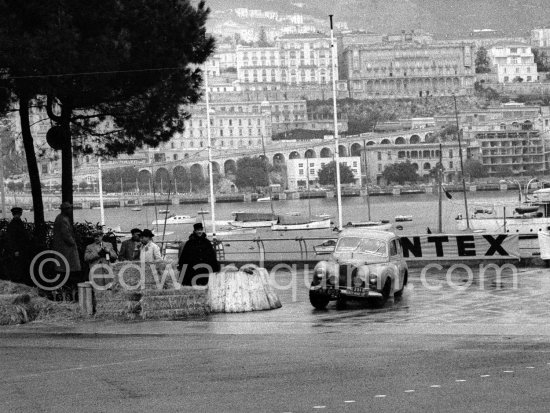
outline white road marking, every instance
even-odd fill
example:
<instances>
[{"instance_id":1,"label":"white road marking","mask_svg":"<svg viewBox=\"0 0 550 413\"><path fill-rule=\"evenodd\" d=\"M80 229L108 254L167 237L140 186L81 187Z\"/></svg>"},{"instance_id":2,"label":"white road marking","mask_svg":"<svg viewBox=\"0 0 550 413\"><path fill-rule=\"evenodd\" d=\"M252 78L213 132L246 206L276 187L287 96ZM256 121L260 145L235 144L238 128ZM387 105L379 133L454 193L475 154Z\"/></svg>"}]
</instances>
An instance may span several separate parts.
<instances>
[{"instance_id":1,"label":"white road marking","mask_svg":"<svg viewBox=\"0 0 550 413\"><path fill-rule=\"evenodd\" d=\"M525 368L527 369L533 369L536 367L529 366L527 367Z\"/></svg>"},{"instance_id":2,"label":"white road marking","mask_svg":"<svg viewBox=\"0 0 550 413\"><path fill-rule=\"evenodd\" d=\"M434 388L439 388L442 386L438 385L432 385L429 387Z\"/></svg>"},{"instance_id":3,"label":"white road marking","mask_svg":"<svg viewBox=\"0 0 550 413\"><path fill-rule=\"evenodd\" d=\"M502 372L506 373L512 373L515 371L511 370L507 370Z\"/></svg>"},{"instance_id":4,"label":"white road marking","mask_svg":"<svg viewBox=\"0 0 550 413\"><path fill-rule=\"evenodd\" d=\"M378 398L384 398L387 396L385 395L376 395L373 397Z\"/></svg>"},{"instance_id":5,"label":"white road marking","mask_svg":"<svg viewBox=\"0 0 550 413\"><path fill-rule=\"evenodd\" d=\"M454 381L458 382L466 382L466 380L462 379L458 379Z\"/></svg>"},{"instance_id":6,"label":"white road marking","mask_svg":"<svg viewBox=\"0 0 550 413\"><path fill-rule=\"evenodd\" d=\"M414 390L406 390L403 392L408 393L412 393L416 391Z\"/></svg>"},{"instance_id":7,"label":"white road marking","mask_svg":"<svg viewBox=\"0 0 550 413\"><path fill-rule=\"evenodd\" d=\"M490 375L480 375L480 377L490 377Z\"/></svg>"},{"instance_id":8,"label":"white road marking","mask_svg":"<svg viewBox=\"0 0 550 413\"><path fill-rule=\"evenodd\" d=\"M346 400L348 401L344 401L344 403L354 403L357 401L353 400Z\"/></svg>"},{"instance_id":9,"label":"white road marking","mask_svg":"<svg viewBox=\"0 0 550 413\"><path fill-rule=\"evenodd\" d=\"M324 409L327 407L325 406L313 406L314 409Z\"/></svg>"}]
</instances>

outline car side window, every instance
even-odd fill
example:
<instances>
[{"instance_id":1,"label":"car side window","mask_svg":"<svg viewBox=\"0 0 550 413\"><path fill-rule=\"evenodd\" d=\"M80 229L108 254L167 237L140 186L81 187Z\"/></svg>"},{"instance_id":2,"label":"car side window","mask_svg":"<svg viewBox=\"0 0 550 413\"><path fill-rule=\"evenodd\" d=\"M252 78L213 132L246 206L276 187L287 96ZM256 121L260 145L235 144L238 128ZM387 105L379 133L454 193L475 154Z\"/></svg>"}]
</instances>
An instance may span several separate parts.
<instances>
[{"instance_id":1,"label":"car side window","mask_svg":"<svg viewBox=\"0 0 550 413\"><path fill-rule=\"evenodd\" d=\"M398 249L397 244L395 239L390 242L390 249L389 247L390 252L390 256L394 256L398 255Z\"/></svg>"}]
</instances>

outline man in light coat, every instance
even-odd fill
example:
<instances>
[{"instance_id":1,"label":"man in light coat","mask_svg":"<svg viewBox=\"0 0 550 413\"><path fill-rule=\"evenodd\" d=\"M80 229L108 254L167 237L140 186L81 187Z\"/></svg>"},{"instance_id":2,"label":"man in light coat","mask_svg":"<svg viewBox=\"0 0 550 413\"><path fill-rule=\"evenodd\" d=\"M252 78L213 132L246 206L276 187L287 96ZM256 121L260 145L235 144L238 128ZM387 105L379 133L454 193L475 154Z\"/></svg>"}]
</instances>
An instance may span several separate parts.
<instances>
[{"instance_id":1,"label":"man in light coat","mask_svg":"<svg viewBox=\"0 0 550 413\"><path fill-rule=\"evenodd\" d=\"M150 263L162 260L162 256L161 254L160 247L152 241L154 235L151 230L147 229L143 229L141 236L141 241L142 245L140 253L140 261L146 263Z\"/></svg>"},{"instance_id":2,"label":"man in light coat","mask_svg":"<svg viewBox=\"0 0 550 413\"><path fill-rule=\"evenodd\" d=\"M58 264L56 267L57 272L61 273L62 277L68 272L70 273L69 278L71 284L75 284L82 281L81 266L77 245L75 238L74 229L70 214L72 210L72 205L68 202L63 202L60 206L61 213L56 218L54 223L52 249L65 258L64 260L57 256Z\"/></svg>"}]
</instances>

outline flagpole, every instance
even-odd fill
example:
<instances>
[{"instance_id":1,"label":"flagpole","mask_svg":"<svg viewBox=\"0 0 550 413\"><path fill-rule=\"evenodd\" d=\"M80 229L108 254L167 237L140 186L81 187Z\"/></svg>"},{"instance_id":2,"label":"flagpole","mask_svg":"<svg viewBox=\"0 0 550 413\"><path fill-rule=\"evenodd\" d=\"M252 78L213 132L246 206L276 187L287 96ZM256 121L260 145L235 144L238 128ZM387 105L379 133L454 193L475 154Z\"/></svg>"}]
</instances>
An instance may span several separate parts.
<instances>
[{"instance_id":1,"label":"flagpole","mask_svg":"<svg viewBox=\"0 0 550 413\"><path fill-rule=\"evenodd\" d=\"M98 189L99 193L100 213L100 223L102 227L102 229L105 225L104 203L103 201L102 180L101 158L98 158Z\"/></svg>"},{"instance_id":2,"label":"flagpole","mask_svg":"<svg viewBox=\"0 0 550 413\"><path fill-rule=\"evenodd\" d=\"M342 206L341 189L340 176L339 153L339 142L338 133L337 112L336 77L336 51L334 42L333 19L333 15L329 15L330 21L331 44L332 58L332 77L333 99L334 134L335 155L334 155L336 171L337 206L338 212L338 229L342 231Z\"/></svg>"},{"instance_id":3,"label":"flagpole","mask_svg":"<svg viewBox=\"0 0 550 413\"><path fill-rule=\"evenodd\" d=\"M470 230L469 216L467 198L466 189L463 160L462 151L461 140L457 105L456 95L454 93L453 95L455 110L456 124L457 130L457 134L459 149L459 154L461 169L462 181L463 193L465 209L467 230Z\"/></svg>"},{"instance_id":4,"label":"flagpole","mask_svg":"<svg viewBox=\"0 0 550 413\"><path fill-rule=\"evenodd\" d=\"M213 180L213 172L212 149L212 138L211 134L210 113L209 97L208 76L208 71L205 64L204 76L205 98L206 107L208 147L208 165L209 175L210 197L210 202L212 226L212 234L214 241L216 238L215 205L214 183Z\"/></svg>"}]
</instances>

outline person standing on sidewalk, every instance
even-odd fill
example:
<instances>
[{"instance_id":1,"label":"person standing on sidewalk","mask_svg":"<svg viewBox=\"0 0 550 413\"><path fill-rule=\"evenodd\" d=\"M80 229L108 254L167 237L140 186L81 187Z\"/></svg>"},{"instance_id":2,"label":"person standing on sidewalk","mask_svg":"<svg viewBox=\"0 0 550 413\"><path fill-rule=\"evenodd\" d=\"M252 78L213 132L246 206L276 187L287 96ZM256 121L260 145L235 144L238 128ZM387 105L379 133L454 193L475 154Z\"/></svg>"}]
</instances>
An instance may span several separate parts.
<instances>
[{"instance_id":1,"label":"person standing on sidewalk","mask_svg":"<svg viewBox=\"0 0 550 413\"><path fill-rule=\"evenodd\" d=\"M199 285L204 286L208 284L209 274L219 272L220 268L213 245L206 236L202 223L194 224L194 230L183 248L178 261L178 271L185 270L182 285Z\"/></svg>"},{"instance_id":2,"label":"person standing on sidewalk","mask_svg":"<svg viewBox=\"0 0 550 413\"><path fill-rule=\"evenodd\" d=\"M88 263L90 271L89 274L89 280L93 280L97 285L104 286L108 284L108 281L102 276L109 275L109 271L104 267L117 260L117 255L110 242L103 242L103 232L98 230L94 234L94 242L86 247L84 256L84 260Z\"/></svg>"},{"instance_id":3,"label":"person standing on sidewalk","mask_svg":"<svg viewBox=\"0 0 550 413\"><path fill-rule=\"evenodd\" d=\"M140 261L146 263L150 263L162 260L162 256L161 254L160 247L152 241L154 235L151 230L147 229L143 229L141 236L141 242L142 244L140 254Z\"/></svg>"},{"instance_id":4,"label":"person standing on sidewalk","mask_svg":"<svg viewBox=\"0 0 550 413\"><path fill-rule=\"evenodd\" d=\"M9 277L13 282L22 283L29 283L28 253L30 246L30 237L25 229L24 224L21 218L23 211L21 207L13 207L11 210L13 217L6 229L6 249L8 261L7 266Z\"/></svg>"},{"instance_id":5,"label":"person standing on sidewalk","mask_svg":"<svg viewBox=\"0 0 550 413\"><path fill-rule=\"evenodd\" d=\"M70 217L70 213L73 207L69 202L63 202L60 206L61 213L56 218L54 223L52 249L63 256L65 260L59 259L55 270L63 276L68 272L70 273L69 278L69 282L74 286L82 281L81 266L77 245L75 237L73 224Z\"/></svg>"},{"instance_id":6,"label":"person standing on sidewalk","mask_svg":"<svg viewBox=\"0 0 550 413\"><path fill-rule=\"evenodd\" d=\"M131 230L131 239L122 242L118 258L121 261L134 261L139 260L140 251L141 247L141 237L142 231L139 229L135 228Z\"/></svg>"}]
</instances>

